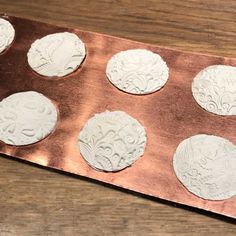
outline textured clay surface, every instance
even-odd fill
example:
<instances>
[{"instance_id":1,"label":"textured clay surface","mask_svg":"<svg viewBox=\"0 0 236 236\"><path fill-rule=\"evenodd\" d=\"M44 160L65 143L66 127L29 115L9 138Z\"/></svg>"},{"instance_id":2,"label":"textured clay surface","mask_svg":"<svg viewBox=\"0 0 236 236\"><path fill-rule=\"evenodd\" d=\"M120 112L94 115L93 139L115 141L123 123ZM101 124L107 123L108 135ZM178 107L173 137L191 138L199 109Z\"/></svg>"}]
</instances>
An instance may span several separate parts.
<instances>
[{"instance_id":1,"label":"textured clay surface","mask_svg":"<svg viewBox=\"0 0 236 236\"><path fill-rule=\"evenodd\" d=\"M236 195L236 146L227 140L217 136L200 134L202 135L196 135L182 141L179 145L174 155L173 163L175 172L178 178L189 191L202 198L212 200L224 200Z\"/></svg>"},{"instance_id":2,"label":"textured clay surface","mask_svg":"<svg viewBox=\"0 0 236 236\"><path fill-rule=\"evenodd\" d=\"M85 47L83 43L76 34L71 33L67 32L57 33L48 35L42 38L37 40L32 44L30 49L28 53L28 62L32 69L41 75L50 77L55 76L60 77L65 76L71 73L77 69L80 65L84 59L86 53L85 51Z\"/></svg>"},{"instance_id":3,"label":"textured clay surface","mask_svg":"<svg viewBox=\"0 0 236 236\"><path fill-rule=\"evenodd\" d=\"M10 46L14 39L15 33L15 31L11 23L8 21L4 19L0 18L0 53L1 53L7 49Z\"/></svg>"},{"instance_id":4,"label":"textured clay surface","mask_svg":"<svg viewBox=\"0 0 236 236\"><path fill-rule=\"evenodd\" d=\"M106 171L117 171L125 168L133 164L139 157L143 155L146 144L147 139L145 130L143 126L136 120L124 112L120 111L116 111L112 112L107 111L96 115L89 119L82 130L79 135L79 143L80 151L85 160L94 168L99 170Z\"/></svg>"},{"instance_id":5,"label":"textured clay surface","mask_svg":"<svg viewBox=\"0 0 236 236\"><path fill-rule=\"evenodd\" d=\"M106 73L111 83L121 90L128 93L135 94L147 94L152 93L158 90L164 86L168 79L169 70L166 64L161 57L161 56L148 50L144 49L134 49L132 50L122 51L114 55L109 61L107 65Z\"/></svg>"},{"instance_id":6,"label":"textured clay surface","mask_svg":"<svg viewBox=\"0 0 236 236\"><path fill-rule=\"evenodd\" d=\"M27 91L13 94L4 99L0 103L0 140L8 144L20 146L21 145L33 144L41 140L50 134L54 129L56 125L57 119L57 111L55 107L51 101L43 95L39 93L32 91Z\"/></svg>"},{"instance_id":7,"label":"textured clay surface","mask_svg":"<svg viewBox=\"0 0 236 236\"><path fill-rule=\"evenodd\" d=\"M194 79L192 85L192 89L193 95L198 104L203 108L209 112L220 115L236 115L236 67L223 65L214 65L206 68L201 71L197 75Z\"/></svg>"}]
</instances>

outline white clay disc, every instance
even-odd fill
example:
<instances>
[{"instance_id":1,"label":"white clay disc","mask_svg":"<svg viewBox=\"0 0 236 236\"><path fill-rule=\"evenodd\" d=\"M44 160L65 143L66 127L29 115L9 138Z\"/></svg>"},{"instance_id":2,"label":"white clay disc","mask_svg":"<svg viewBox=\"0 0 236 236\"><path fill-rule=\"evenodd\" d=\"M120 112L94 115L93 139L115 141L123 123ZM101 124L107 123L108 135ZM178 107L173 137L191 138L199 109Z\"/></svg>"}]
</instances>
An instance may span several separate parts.
<instances>
[{"instance_id":1,"label":"white clay disc","mask_svg":"<svg viewBox=\"0 0 236 236\"><path fill-rule=\"evenodd\" d=\"M91 167L98 170L105 171L118 171L127 167L131 165L138 159L143 155L146 144L146 133L144 127L136 120L124 112L120 111L116 111L112 112L107 111L102 113L97 114L90 119L88 121L80 133L78 139L79 143L80 151L83 157Z\"/></svg>"},{"instance_id":2,"label":"white clay disc","mask_svg":"<svg viewBox=\"0 0 236 236\"><path fill-rule=\"evenodd\" d=\"M208 111L220 115L236 115L236 67L221 65L214 65L206 68L198 73L194 79L192 85L192 89L193 95L198 104L203 108Z\"/></svg>"},{"instance_id":3,"label":"white clay disc","mask_svg":"<svg viewBox=\"0 0 236 236\"><path fill-rule=\"evenodd\" d=\"M221 137L201 134L186 139L180 143L174 155L173 162L174 170L178 178L187 189L194 194L204 199L213 200L224 200L236 195L236 146L227 140Z\"/></svg>"},{"instance_id":4,"label":"white clay disc","mask_svg":"<svg viewBox=\"0 0 236 236\"><path fill-rule=\"evenodd\" d=\"M145 49L131 49L133 50L122 51L114 55L109 61L107 65L106 72L107 76L111 83L119 89L125 92L133 94L147 94L152 93L160 89L164 86L168 79L169 74L169 70L164 60L157 54Z\"/></svg>"},{"instance_id":5,"label":"white clay disc","mask_svg":"<svg viewBox=\"0 0 236 236\"><path fill-rule=\"evenodd\" d=\"M15 31L11 23L4 19L0 18L0 53L1 53L9 47L13 41L15 36Z\"/></svg>"},{"instance_id":6,"label":"white clay disc","mask_svg":"<svg viewBox=\"0 0 236 236\"><path fill-rule=\"evenodd\" d=\"M28 57L28 62L31 68L39 74L45 76L51 77L54 76L61 77L69 74L76 70L80 65L84 59L86 52L84 44L76 34L67 32L57 33L48 35L42 38L37 40L32 44L30 49L27 55Z\"/></svg>"},{"instance_id":7,"label":"white clay disc","mask_svg":"<svg viewBox=\"0 0 236 236\"><path fill-rule=\"evenodd\" d=\"M57 120L57 110L51 101L43 95L39 93L32 91L27 91L13 94L4 99L0 103L0 140L7 144L19 146L22 145L26 145L35 143L41 140L50 134L54 130Z\"/></svg>"}]
</instances>

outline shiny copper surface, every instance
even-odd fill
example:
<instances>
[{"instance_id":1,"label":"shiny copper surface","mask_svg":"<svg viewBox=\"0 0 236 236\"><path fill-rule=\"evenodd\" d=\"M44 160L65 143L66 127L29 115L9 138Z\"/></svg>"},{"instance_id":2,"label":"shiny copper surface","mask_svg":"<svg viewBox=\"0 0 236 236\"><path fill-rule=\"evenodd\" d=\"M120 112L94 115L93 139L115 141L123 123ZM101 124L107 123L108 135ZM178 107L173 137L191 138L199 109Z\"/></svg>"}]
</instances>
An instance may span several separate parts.
<instances>
[{"instance_id":1,"label":"shiny copper surface","mask_svg":"<svg viewBox=\"0 0 236 236\"><path fill-rule=\"evenodd\" d=\"M191 83L194 76L204 67L214 64L236 65L236 60L232 59L189 53L178 51L95 33L57 27L33 21L11 17L7 18L16 28L16 37L12 46L0 56L0 99L18 91L34 90L42 93L53 100L57 105L60 112L60 118L56 130L44 140L35 144L22 147L13 147L0 142L0 152L12 156L42 165L98 180L148 195L199 208L236 218L236 197L221 201L208 201L197 197L187 191L177 179L172 168L172 158L178 144L184 139L192 135L203 133L221 136L236 144L236 117L231 116L227 117L219 116L209 113L200 108L194 100L191 93ZM105 173L97 171L88 166L81 156L76 144L78 133L89 118L95 114L107 110L123 110L141 122L146 128L148 136L148 144L144 155L131 167L116 173ZM106 79L105 70L107 61L114 53L131 48L146 48L158 53L164 58L170 68L170 78L166 85L161 91L145 96L130 95L118 90ZM31 43L38 38L48 34L63 31L75 32L85 42L87 49L87 56L81 67L74 74L58 79L48 79L34 73L28 66L26 55Z\"/></svg>"}]
</instances>

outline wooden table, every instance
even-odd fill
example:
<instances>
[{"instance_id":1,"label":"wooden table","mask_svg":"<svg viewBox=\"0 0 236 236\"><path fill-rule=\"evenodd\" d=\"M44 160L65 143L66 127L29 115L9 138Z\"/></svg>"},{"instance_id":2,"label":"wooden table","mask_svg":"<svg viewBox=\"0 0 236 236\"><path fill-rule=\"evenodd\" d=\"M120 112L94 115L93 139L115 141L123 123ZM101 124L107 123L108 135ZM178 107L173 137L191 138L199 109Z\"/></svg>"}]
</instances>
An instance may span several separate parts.
<instances>
[{"instance_id":1,"label":"wooden table","mask_svg":"<svg viewBox=\"0 0 236 236\"><path fill-rule=\"evenodd\" d=\"M140 195L131 193L60 173L22 162L2 157L0 163L0 236L28 236L40 235L45 236L76 235L118 235L142 236L155 235L167 236L172 235L205 235L210 236L227 235L236 235L236 222L232 220L203 212L178 208ZM200 52L232 57L236 57L236 0L181 0L102 0L98 1L82 0L16 0L12 1L6 0L0 0L0 11L10 14L27 18L34 19L63 26L76 27L86 30L94 31L189 51Z\"/></svg>"}]
</instances>

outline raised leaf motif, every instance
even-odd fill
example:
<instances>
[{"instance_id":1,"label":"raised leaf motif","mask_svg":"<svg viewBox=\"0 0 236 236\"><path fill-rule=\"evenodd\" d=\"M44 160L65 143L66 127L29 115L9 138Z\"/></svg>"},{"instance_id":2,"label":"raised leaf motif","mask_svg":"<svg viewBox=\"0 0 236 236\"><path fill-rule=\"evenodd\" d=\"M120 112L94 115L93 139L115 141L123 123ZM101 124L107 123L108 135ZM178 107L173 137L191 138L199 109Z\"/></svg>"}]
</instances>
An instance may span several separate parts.
<instances>
[{"instance_id":1,"label":"raised leaf motif","mask_svg":"<svg viewBox=\"0 0 236 236\"><path fill-rule=\"evenodd\" d=\"M32 44L30 49L27 55L28 57L28 62L32 69L38 73L45 76L64 76L69 74L78 68L84 59L86 53L85 51L85 47L83 43L76 34L71 33L67 32L57 33L48 35L42 38L37 40Z\"/></svg>"},{"instance_id":2,"label":"raised leaf motif","mask_svg":"<svg viewBox=\"0 0 236 236\"><path fill-rule=\"evenodd\" d=\"M215 66L210 66L201 71L197 75L194 79L192 85L192 89L193 95L198 104L203 108L208 111L220 115L236 115L236 67L221 65L213 65Z\"/></svg>"},{"instance_id":3,"label":"raised leaf motif","mask_svg":"<svg viewBox=\"0 0 236 236\"><path fill-rule=\"evenodd\" d=\"M173 164L175 172L178 178L187 189L194 194L202 198L212 200L221 200L229 198L236 195L236 146L225 139L217 136L207 135L201 135L193 136L181 142L177 148L173 160Z\"/></svg>"},{"instance_id":4,"label":"raised leaf motif","mask_svg":"<svg viewBox=\"0 0 236 236\"><path fill-rule=\"evenodd\" d=\"M105 171L117 171L125 168L134 163L139 157L143 155L146 144L146 134L145 130L138 121L134 119L124 112L118 111L113 112L106 112L98 114L91 118L87 122L82 130L79 135L79 143L80 151L85 160L95 169Z\"/></svg>"},{"instance_id":5,"label":"raised leaf motif","mask_svg":"<svg viewBox=\"0 0 236 236\"><path fill-rule=\"evenodd\" d=\"M0 103L0 140L8 144L15 145L25 145L34 143L44 138L54 130L57 120L57 111L56 109L50 100L41 94L33 91L26 92L16 93L4 99ZM16 103L17 100L17 106L14 106Z\"/></svg>"},{"instance_id":6,"label":"raised leaf motif","mask_svg":"<svg viewBox=\"0 0 236 236\"><path fill-rule=\"evenodd\" d=\"M109 61L107 65L106 72L108 79L119 89L132 94L146 94L154 92L158 90L165 85L168 79L169 74L169 70L166 64L163 60L159 55L147 50L143 49L134 49L120 52L113 56Z\"/></svg>"}]
</instances>

